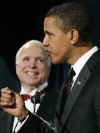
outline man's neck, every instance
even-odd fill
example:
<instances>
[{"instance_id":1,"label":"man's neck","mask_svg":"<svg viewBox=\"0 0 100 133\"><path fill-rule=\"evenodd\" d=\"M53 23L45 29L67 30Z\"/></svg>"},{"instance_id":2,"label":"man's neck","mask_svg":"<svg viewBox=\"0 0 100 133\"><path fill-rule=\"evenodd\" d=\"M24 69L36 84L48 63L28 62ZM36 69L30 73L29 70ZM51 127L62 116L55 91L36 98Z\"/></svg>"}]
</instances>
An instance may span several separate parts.
<instances>
[{"instance_id":1,"label":"man's neck","mask_svg":"<svg viewBox=\"0 0 100 133\"><path fill-rule=\"evenodd\" d=\"M39 84L37 88L37 86L32 86L22 85L21 90L22 88L25 92L30 93L34 90L38 89L36 90L40 91L47 87L48 85L47 81L46 81L40 85Z\"/></svg>"},{"instance_id":2,"label":"man's neck","mask_svg":"<svg viewBox=\"0 0 100 133\"><path fill-rule=\"evenodd\" d=\"M22 86L21 88L26 92L29 93L37 88L35 86L31 86L23 85Z\"/></svg>"},{"instance_id":3,"label":"man's neck","mask_svg":"<svg viewBox=\"0 0 100 133\"><path fill-rule=\"evenodd\" d=\"M81 47L77 47L73 53L72 52L71 59L70 57L67 61L67 63L72 65L76 63L74 62L78 62L76 61L87 52L93 47L91 46L87 46L89 47L83 46Z\"/></svg>"}]
</instances>

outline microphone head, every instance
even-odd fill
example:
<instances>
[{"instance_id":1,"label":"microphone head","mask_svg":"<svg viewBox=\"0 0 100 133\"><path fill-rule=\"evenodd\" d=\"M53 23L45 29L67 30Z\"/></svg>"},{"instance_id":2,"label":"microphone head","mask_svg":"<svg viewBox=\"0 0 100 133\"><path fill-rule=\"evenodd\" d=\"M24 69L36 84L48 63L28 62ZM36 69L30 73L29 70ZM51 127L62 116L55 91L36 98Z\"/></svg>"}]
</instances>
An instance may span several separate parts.
<instances>
[{"instance_id":1,"label":"microphone head","mask_svg":"<svg viewBox=\"0 0 100 133\"><path fill-rule=\"evenodd\" d=\"M40 92L37 92L36 95L32 96L31 99L32 103L35 104L40 103Z\"/></svg>"}]
</instances>

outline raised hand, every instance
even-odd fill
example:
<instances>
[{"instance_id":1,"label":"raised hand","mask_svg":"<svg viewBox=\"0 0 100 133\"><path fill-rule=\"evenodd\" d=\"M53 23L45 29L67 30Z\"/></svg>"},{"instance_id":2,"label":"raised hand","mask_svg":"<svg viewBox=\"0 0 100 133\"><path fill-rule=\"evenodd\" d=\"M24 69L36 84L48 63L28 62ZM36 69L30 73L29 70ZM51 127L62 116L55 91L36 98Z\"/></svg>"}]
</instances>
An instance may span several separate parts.
<instances>
[{"instance_id":1,"label":"raised hand","mask_svg":"<svg viewBox=\"0 0 100 133\"><path fill-rule=\"evenodd\" d=\"M8 113L17 117L20 119L24 118L28 113L28 110L25 108L23 99L20 94L12 90L7 87L8 88L4 88L0 90L1 91L0 102L0 106L5 112L9 112Z\"/></svg>"}]
</instances>

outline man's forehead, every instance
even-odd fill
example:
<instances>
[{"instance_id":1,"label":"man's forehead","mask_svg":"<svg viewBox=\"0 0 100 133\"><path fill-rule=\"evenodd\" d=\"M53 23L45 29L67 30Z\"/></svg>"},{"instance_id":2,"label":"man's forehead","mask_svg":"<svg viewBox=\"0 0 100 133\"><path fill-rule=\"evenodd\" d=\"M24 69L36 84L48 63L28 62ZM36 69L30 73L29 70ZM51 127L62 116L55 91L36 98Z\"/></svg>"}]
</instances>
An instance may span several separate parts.
<instances>
[{"instance_id":1,"label":"man's forehead","mask_svg":"<svg viewBox=\"0 0 100 133\"><path fill-rule=\"evenodd\" d=\"M33 47L25 48L24 48L20 54L20 56L28 56L39 57L37 56L41 57L44 57L44 54L40 47L36 46L36 47L31 46Z\"/></svg>"}]
</instances>

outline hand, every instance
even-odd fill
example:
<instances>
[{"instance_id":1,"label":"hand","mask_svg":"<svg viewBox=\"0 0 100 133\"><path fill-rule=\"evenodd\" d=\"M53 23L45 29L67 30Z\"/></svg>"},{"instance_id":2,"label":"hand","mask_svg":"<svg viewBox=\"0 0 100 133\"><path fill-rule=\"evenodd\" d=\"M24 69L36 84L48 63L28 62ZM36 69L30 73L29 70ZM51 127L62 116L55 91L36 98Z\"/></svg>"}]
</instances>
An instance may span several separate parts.
<instances>
[{"instance_id":1,"label":"hand","mask_svg":"<svg viewBox=\"0 0 100 133\"><path fill-rule=\"evenodd\" d=\"M0 106L3 107L10 107L14 106L15 102L15 99L14 94L7 86L6 88L2 88L0 91Z\"/></svg>"},{"instance_id":2,"label":"hand","mask_svg":"<svg viewBox=\"0 0 100 133\"><path fill-rule=\"evenodd\" d=\"M0 106L5 112L9 112L8 113L17 117L20 119L22 119L27 116L28 112L29 111L25 108L23 99L20 94L8 88L4 88L2 89L1 90L0 105Z\"/></svg>"}]
</instances>

